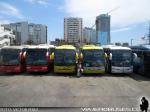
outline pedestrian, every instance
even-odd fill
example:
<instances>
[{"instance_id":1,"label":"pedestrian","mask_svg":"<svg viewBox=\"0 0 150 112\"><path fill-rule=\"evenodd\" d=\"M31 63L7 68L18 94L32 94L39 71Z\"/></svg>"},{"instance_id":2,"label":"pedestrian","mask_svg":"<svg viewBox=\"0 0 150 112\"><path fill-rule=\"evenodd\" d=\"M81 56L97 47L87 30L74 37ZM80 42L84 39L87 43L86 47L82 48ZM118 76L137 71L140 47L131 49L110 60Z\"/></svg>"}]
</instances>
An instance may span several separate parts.
<instances>
[{"instance_id":1,"label":"pedestrian","mask_svg":"<svg viewBox=\"0 0 150 112\"><path fill-rule=\"evenodd\" d=\"M142 104L140 104L140 108L142 112L147 112L149 105L148 100L144 97L143 96L141 100Z\"/></svg>"}]
</instances>

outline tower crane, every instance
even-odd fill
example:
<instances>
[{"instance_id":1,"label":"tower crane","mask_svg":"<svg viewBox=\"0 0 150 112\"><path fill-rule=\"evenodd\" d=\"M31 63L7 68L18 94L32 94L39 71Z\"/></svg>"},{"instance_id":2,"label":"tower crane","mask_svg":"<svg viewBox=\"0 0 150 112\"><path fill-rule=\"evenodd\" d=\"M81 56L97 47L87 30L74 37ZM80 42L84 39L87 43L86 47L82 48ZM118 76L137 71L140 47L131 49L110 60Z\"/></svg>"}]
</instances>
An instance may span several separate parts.
<instances>
[{"instance_id":1,"label":"tower crane","mask_svg":"<svg viewBox=\"0 0 150 112\"><path fill-rule=\"evenodd\" d=\"M108 15L114 11L120 8L120 6L118 6L114 8L107 12L106 15ZM95 24L90 28L94 28L96 26L96 22Z\"/></svg>"}]
</instances>

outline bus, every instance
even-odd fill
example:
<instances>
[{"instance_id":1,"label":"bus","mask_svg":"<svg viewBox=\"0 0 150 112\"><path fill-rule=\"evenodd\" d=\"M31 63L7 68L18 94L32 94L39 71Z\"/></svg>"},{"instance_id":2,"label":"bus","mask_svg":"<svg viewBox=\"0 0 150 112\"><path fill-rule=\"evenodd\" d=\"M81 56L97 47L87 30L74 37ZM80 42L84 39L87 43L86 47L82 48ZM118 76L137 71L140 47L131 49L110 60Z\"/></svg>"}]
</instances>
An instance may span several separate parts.
<instances>
[{"instance_id":1,"label":"bus","mask_svg":"<svg viewBox=\"0 0 150 112\"><path fill-rule=\"evenodd\" d=\"M103 47L106 54L107 52L107 72L110 73L132 73L133 71L133 58L136 58L136 54L132 54L132 50L130 48L126 47L111 45L104 45Z\"/></svg>"},{"instance_id":2,"label":"bus","mask_svg":"<svg viewBox=\"0 0 150 112\"><path fill-rule=\"evenodd\" d=\"M33 72L48 72L53 65L51 64L54 63L50 60L50 56L53 51L54 47L55 46L43 45L38 45L36 46L29 46L26 51L24 55L25 55L26 69L26 71L30 73Z\"/></svg>"},{"instance_id":3,"label":"bus","mask_svg":"<svg viewBox=\"0 0 150 112\"><path fill-rule=\"evenodd\" d=\"M137 54L137 59L132 62L134 63L133 66L134 64L133 68L135 73L142 74L140 75L150 76L150 45L139 45L137 46L131 46L132 52Z\"/></svg>"},{"instance_id":4,"label":"bus","mask_svg":"<svg viewBox=\"0 0 150 112\"><path fill-rule=\"evenodd\" d=\"M19 73L25 71L25 60L23 54L25 52L25 48L22 46L9 46L1 48L0 63L0 72L9 73Z\"/></svg>"},{"instance_id":5,"label":"bus","mask_svg":"<svg viewBox=\"0 0 150 112\"><path fill-rule=\"evenodd\" d=\"M83 45L85 46L81 47L80 52L81 68L81 73L85 74L90 73L105 73L106 59L105 61L106 55L104 52L103 48L97 45Z\"/></svg>"},{"instance_id":6,"label":"bus","mask_svg":"<svg viewBox=\"0 0 150 112\"><path fill-rule=\"evenodd\" d=\"M54 59L54 73L76 73L77 71L78 54L76 51L76 48L74 46L70 45L61 45L63 46L59 46L55 48L55 52L53 53Z\"/></svg>"}]
</instances>

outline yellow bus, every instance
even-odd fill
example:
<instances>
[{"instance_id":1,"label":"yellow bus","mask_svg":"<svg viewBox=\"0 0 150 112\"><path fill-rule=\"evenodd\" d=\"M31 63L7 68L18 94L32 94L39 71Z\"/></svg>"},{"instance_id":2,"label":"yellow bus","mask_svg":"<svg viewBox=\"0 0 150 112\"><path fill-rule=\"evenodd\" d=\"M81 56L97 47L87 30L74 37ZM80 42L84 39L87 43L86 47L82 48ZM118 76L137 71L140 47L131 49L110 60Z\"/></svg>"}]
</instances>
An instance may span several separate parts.
<instances>
[{"instance_id":1,"label":"yellow bus","mask_svg":"<svg viewBox=\"0 0 150 112\"><path fill-rule=\"evenodd\" d=\"M80 53L81 69L81 73L85 74L90 73L105 73L106 61L105 59L107 56L104 52L103 48L97 45L85 45L80 48Z\"/></svg>"},{"instance_id":2,"label":"yellow bus","mask_svg":"<svg viewBox=\"0 0 150 112\"><path fill-rule=\"evenodd\" d=\"M54 72L57 73L76 73L77 71L78 53L77 55L76 48L74 46L70 45L61 45L63 46L59 46L55 48L55 51L51 57L55 58L54 59Z\"/></svg>"}]
</instances>

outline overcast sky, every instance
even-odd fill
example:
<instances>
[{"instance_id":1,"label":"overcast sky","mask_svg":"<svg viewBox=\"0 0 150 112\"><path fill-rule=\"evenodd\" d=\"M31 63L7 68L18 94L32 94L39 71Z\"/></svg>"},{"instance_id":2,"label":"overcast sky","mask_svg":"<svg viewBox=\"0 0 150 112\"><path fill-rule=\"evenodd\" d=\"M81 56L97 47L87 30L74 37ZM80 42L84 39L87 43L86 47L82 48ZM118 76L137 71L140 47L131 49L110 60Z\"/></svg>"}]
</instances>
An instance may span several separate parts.
<instances>
[{"instance_id":1,"label":"overcast sky","mask_svg":"<svg viewBox=\"0 0 150 112\"><path fill-rule=\"evenodd\" d=\"M46 24L48 27L48 38L49 40L53 40L56 38L63 38L63 21L64 17L79 17L83 18L83 25L89 27L91 27L95 22L95 18L100 14L111 12L109 13L111 16L111 38L112 42L130 42L131 38L137 39L141 39L140 38L148 33L148 28L150 20L150 0L0 0L0 24L13 22L24 21L28 21L33 23L37 23ZM110 12L113 8L114 10Z\"/></svg>"}]
</instances>

